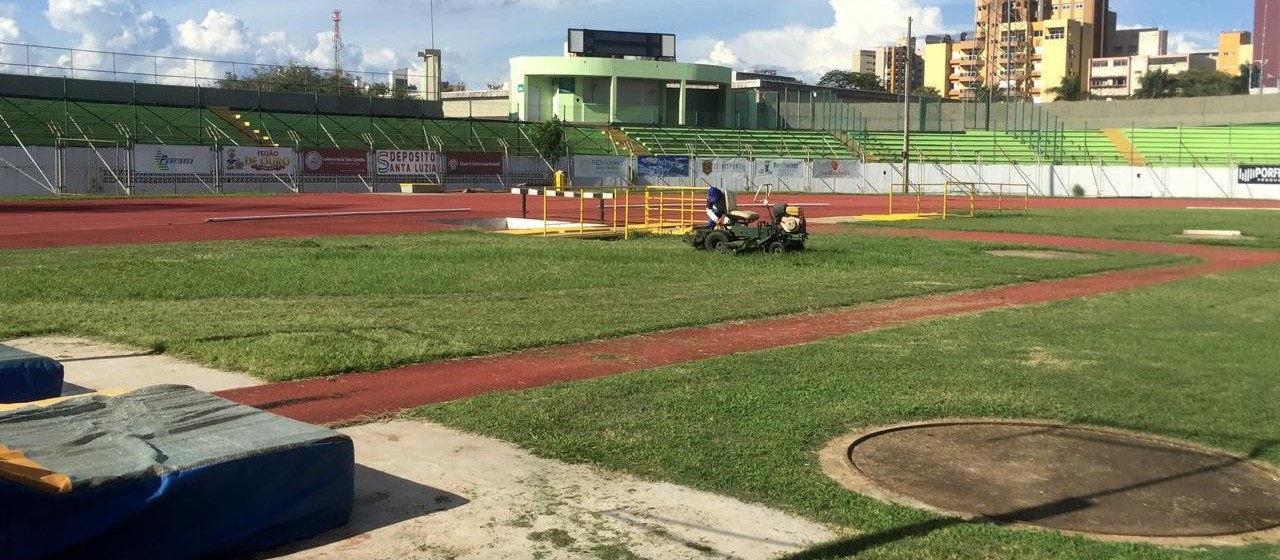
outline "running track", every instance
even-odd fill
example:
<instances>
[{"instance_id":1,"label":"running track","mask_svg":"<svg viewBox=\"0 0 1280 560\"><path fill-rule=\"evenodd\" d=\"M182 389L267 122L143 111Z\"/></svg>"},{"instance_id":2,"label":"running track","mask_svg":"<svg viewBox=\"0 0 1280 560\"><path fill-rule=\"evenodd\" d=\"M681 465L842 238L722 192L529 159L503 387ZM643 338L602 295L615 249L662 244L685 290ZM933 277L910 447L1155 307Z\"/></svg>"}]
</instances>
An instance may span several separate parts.
<instances>
[{"instance_id":1,"label":"running track","mask_svg":"<svg viewBox=\"0 0 1280 560\"><path fill-rule=\"evenodd\" d=\"M439 220L473 218L511 217L520 214L520 201L516 195L498 193L427 195L312 194L260 197L179 198L84 200L64 200L0 203L0 249L40 248L97 245L338 235L393 234L438 230L446 227ZM1035 199L1032 208L1183 208L1190 206L1263 207L1280 208L1280 201L1232 201L1157 199ZM775 197L792 202L827 205L806 209L811 217L845 216L886 213L887 197L855 195L786 195ZM311 214L345 212L376 212L470 208L466 213L376 215L238 222L209 223L207 219L257 215ZM577 201L555 199L552 210L559 216L577 215ZM530 200L530 211L536 214L542 209L537 201ZM639 219L640 210L634 210L633 219Z\"/></svg>"},{"instance_id":2,"label":"running track","mask_svg":"<svg viewBox=\"0 0 1280 560\"><path fill-rule=\"evenodd\" d=\"M864 233L1056 246L1074 249L1192 255L1201 262L1142 270L1120 271L1078 278L1020 284L968 292L911 298L815 313L687 329L519 352L505 355L429 363L384 371L247 388L220 393L226 398L310 423L337 424L363 421L421 405L465 398L489 392L526 389L567 381L589 379L738 353L809 343L833 337L890 328L927 319L971 314L1152 286L1196 276L1280 263L1280 252L1154 243L1128 242L1048 236L902 230L863 230Z\"/></svg>"}]
</instances>

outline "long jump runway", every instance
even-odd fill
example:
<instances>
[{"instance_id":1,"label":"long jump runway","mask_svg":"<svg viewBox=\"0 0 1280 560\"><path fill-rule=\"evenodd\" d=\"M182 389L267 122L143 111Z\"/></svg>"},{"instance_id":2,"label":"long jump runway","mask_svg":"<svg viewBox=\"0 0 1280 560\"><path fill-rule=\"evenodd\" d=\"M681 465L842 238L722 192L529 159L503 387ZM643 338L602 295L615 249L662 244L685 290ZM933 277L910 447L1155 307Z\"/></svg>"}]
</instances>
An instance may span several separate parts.
<instances>
[{"instance_id":1,"label":"long jump runway","mask_svg":"<svg viewBox=\"0 0 1280 560\"><path fill-rule=\"evenodd\" d=\"M224 397L309 423L341 424L379 417L417 406L469 397L489 392L526 389L566 381L595 378L733 354L808 343L839 336L885 329L927 319L971 314L1134 289L1204 275L1280 263L1280 252L1175 244L1131 242L1034 235L906 230L861 229L866 234L1053 246L1072 249L1190 255L1200 260L1196 263L1107 273L1077 278L1011 285L967 292L910 298L815 313L686 329L518 352L504 355L428 363L383 371L246 388L220 393Z\"/></svg>"}]
</instances>

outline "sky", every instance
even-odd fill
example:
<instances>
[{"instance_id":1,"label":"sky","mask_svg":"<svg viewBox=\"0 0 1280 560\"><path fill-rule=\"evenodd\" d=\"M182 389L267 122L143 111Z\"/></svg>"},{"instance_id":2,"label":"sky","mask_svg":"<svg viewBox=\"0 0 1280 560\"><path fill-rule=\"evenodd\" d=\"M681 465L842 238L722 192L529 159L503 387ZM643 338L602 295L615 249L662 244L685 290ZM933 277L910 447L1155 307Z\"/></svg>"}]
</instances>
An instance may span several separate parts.
<instances>
[{"instance_id":1,"label":"sky","mask_svg":"<svg viewBox=\"0 0 1280 560\"><path fill-rule=\"evenodd\" d=\"M419 0L336 0L323 4L308 0L221 0L217 2L185 0L0 0L0 64L67 66L70 62L69 51L25 48L2 42L174 57L261 63L301 62L324 68L332 67L332 8L343 10L344 68L375 73L414 65L417 51L434 46L444 51L445 78L479 89L509 81L507 59L516 56L561 55L568 27L676 33L680 61L723 64L738 69L769 68L810 81L830 69L849 69L853 49L884 45L905 34L906 17L914 16L916 35L970 31L975 14L972 0L463 0ZM1111 0L1121 27L1159 27L1169 30L1171 52L1215 51L1219 31L1252 28L1253 0ZM165 74L205 75L197 64L165 59L150 63L129 58L76 53L76 67L166 66ZM6 65L0 71L24 71Z\"/></svg>"}]
</instances>

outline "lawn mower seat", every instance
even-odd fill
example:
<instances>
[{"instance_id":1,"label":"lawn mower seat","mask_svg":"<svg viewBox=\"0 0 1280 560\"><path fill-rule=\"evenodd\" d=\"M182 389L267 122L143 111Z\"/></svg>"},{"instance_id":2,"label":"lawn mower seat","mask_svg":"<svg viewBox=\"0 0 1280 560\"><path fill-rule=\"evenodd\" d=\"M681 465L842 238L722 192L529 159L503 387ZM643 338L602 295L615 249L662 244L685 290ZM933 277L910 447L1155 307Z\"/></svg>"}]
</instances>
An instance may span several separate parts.
<instances>
[{"instance_id":1,"label":"lawn mower seat","mask_svg":"<svg viewBox=\"0 0 1280 560\"><path fill-rule=\"evenodd\" d=\"M726 191L726 206L728 210L728 216L735 222L745 224L749 224L759 220L759 214L751 211L737 209L736 201L736 197L734 193Z\"/></svg>"}]
</instances>

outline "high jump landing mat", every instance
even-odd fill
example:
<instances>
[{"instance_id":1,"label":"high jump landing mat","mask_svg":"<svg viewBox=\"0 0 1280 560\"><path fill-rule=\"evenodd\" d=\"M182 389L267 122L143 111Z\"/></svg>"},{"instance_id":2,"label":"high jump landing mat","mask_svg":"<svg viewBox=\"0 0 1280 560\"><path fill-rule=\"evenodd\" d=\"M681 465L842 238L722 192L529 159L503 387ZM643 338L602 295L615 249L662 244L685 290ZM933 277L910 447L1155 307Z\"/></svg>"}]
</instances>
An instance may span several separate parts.
<instances>
[{"instance_id":1,"label":"high jump landing mat","mask_svg":"<svg viewBox=\"0 0 1280 560\"><path fill-rule=\"evenodd\" d=\"M187 387L171 385L152 387L113 396L102 394L23 405L0 405L0 559L66 558L171 559L241 556L325 532L347 522L354 503L354 452L351 440L342 434L244 406Z\"/></svg>"},{"instance_id":2,"label":"high jump landing mat","mask_svg":"<svg viewBox=\"0 0 1280 560\"><path fill-rule=\"evenodd\" d=\"M0 404L36 401L56 397L61 394L63 387L64 373L62 365L53 359L0 344Z\"/></svg>"}]
</instances>

